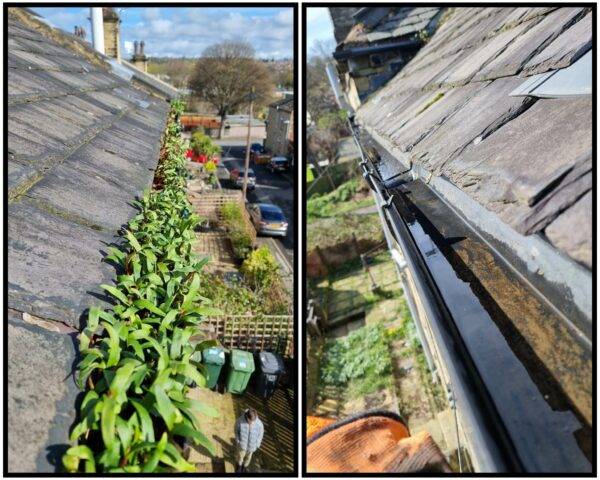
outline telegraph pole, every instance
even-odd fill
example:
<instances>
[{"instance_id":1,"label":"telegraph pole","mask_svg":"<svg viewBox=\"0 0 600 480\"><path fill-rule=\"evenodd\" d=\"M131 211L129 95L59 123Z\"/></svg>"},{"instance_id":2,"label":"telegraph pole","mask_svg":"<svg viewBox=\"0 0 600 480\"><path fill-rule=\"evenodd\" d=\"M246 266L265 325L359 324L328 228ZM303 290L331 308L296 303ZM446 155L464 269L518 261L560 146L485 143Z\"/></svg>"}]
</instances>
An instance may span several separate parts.
<instances>
[{"instance_id":1,"label":"telegraph pole","mask_svg":"<svg viewBox=\"0 0 600 480\"><path fill-rule=\"evenodd\" d=\"M254 92L255 90L253 86L251 93L248 97L250 101L248 119L248 125L246 143L245 165L244 169L243 192L243 197L244 201L247 201L247 196L246 198L247 190L248 175L250 152L251 125L253 114L253 103L256 96Z\"/></svg>"}]
</instances>

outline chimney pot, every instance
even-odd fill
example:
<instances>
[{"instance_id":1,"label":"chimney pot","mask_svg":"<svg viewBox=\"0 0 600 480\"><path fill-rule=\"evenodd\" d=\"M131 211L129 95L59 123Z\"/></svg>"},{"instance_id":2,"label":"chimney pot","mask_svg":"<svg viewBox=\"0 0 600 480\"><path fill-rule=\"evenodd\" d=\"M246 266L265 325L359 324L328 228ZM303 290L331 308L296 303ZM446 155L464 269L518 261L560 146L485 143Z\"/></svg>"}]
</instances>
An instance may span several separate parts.
<instances>
[{"instance_id":1,"label":"chimney pot","mask_svg":"<svg viewBox=\"0 0 600 480\"><path fill-rule=\"evenodd\" d=\"M138 54L139 44L137 40L135 41L134 42L134 56L137 56Z\"/></svg>"},{"instance_id":2,"label":"chimney pot","mask_svg":"<svg viewBox=\"0 0 600 480\"><path fill-rule=\"evenodd\" d=\"M140 43L140 55L143 56L144 54L144 49L145 43L146 42L142 41Z\"/></svg>"}]
</instances>

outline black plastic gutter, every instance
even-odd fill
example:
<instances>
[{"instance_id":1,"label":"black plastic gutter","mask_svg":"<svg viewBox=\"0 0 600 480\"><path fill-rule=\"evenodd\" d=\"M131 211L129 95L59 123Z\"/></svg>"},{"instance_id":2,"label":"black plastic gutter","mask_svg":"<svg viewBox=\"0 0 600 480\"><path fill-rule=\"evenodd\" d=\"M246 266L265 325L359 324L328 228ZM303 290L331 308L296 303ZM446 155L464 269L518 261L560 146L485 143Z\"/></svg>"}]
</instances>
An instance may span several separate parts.
<instances>
[{"instance_id":1,"label":"black plastic gutter","mask_svg":"<svg viewBox=\"0 0 600 480\"><path fill-rule=\"evenodd\" d=\"M406 225L391 198L386 195L383 184L367 161L362 164L364 175L380 199L385 202L384 213L394 237L400 246L412 276L421 301L427 316L430 320L433 333L447 371L451 379L451 390L472 445L477 449L471 453L483 472L508 472L523 471L513 448L505 442L498 441L506 435L502 430L501 422L491 414L494 410L490 406L473 370L473 366L468 366L464 360L465 356L464 346L459 342L460 336L457 332L452 330L453 322L433 278L427 268L416 245Z\"/></svg>"},{"instance_id":2,"label":"black plastic gutter","mask_svg":"<svg viewBox=\"0 0 600 480\"><path fill-rule=\"evenodd\" d=\"M378 147L373 155L370 137L359 134L358 128L351 123L351 130L361 151L363 175L376 194L387 226L402 251L427 317L441 361L450 378L451 388L465 433L469 438L470 453L480 472L582 473L591 471L590 454L590 429L577 410L569 402L553 372L536 354L503 309L486 290L491 284L480 283L477 275L485 271L494 252L483 251L483 264L470 264L477 259L475 249L485 246L459 221L454 218L448 207L422 182L414 178L411 171L403 170L396 160L381 163ZM516 285L510 276L503 279L508 283L499 284L492 277L480 280L491 281L495 290ZM541 305L538 316L534 315L532 325L552 319ZM461 259L453 248L468 256L468 263L460 270ZM554 363L563 359L557 352L551 359ZM519 305L512 305L513 312L519 312ZM449 247L447 241L457 241L456 245ZM569 354L569 358L579 360L577 355ZM573 368L568 362L560 368ZM569 342L559 337L557 341Z\"/></svg>"},{"instance_id":3,"label":"black plastic gutter","mask_svg":"<svg viewBox=\"0 0 600 480\"><path fill-rule=\"evenodd\" d=\"M334 59L339 60L346 60L352 58L376 53L380 53L395 49L408 48L406 47L414 48L420 46L423 42L419 39L409 39L407 40L402 40L389 43L363 47L347 47L343 50L334 52L333 55Z\"/></svg>"}]
</instances>

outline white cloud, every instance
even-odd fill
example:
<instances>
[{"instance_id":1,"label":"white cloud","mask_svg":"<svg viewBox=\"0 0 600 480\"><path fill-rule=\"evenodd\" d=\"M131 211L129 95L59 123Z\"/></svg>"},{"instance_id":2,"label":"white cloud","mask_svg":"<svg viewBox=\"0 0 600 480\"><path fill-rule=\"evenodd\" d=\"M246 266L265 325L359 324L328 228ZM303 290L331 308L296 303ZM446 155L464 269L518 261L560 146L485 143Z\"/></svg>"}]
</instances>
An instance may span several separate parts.
<instances>
[{"instance_id":1,"label":"white cloud","mask_svg":"<svg viewBox=\"0 0 600 480\"><path fill-rule=\"evenodd\" d=\"M155 20L160 18L161 16L161 9L156 7L152 7L154 8L144 8L142 13L142 17L147 20Z\"/></svg>"},{"instance_id":2,"label":"white cloud","mask_svg":"<svg viewBox=\"0 0 600 480\"><path fill-rule=\"evenodd\" d=\"M334 42L333 31L333 27L329 13L326 8L318 7L307 8L307 40L309 52L314 48L317 42Z\"/></svg>"},{"instance_id":3,"label":"white cloud","mask_svg":"<svg viewBox=\"0 0 600 480\"><path fill-rule=\"evenodd\" d=\"M124 41L123 44L123 46L125 54L129 55L133 55L134 51L134 45L132 41Z\"/></svg>"},{"instance_id":4,"label":"white cloud","mask_svg":"<svg viewBox=\"0 0 600 480\"><path fill-rule=\"evenodd\" d=\"M149 22L148 28L149 32L148 32L151 36L155 36L168 35L172 33L173 22L169 20L165 19L157 19Z\"/></svg>"},{"instance_id":5,"label":"white cloud","mask_svg":"<svg viewBox=\"0 0 600 480\"><path fill-rule=\"evenodd\" d=\"M72 33L76 25L84 28L88 34L88 38L91 34L91 27L88 19L89 15L89 8L83 8L75 10L66 10L62 8L54 7L38 7L33 9L38 13L52 26L66 31Z\"/></svg>"},{"instance_id":6,"label":"white cloud","mask_svg":"<svg viewBox=\"0 0 600 480\"><path fill-rule=\"evenodd\" d=\"M205 48L212 44L225 40L245 40L251 44L259 57L291 57L293 53L293 10L289 8L272 10L268 7L260 8L235 8L221 7L217 8L191 7L172 8L164 7L154 8L129 8L119 9L122 18L121 36L124 55L130 56L133 52L133 40L144 40L146 45L146 53L151 56L200 56ZM83 26L87 33L87 38L91 41L91 28L89 20L89 8L34 7L34 10L47 19L50 24L71 33L74 26Z\"/></svg>"},{"instance_id":7,"label":"white cloud","mask_svg":"<svg viewBox=\"0 0 600 480\"><path fill-rule=\"evenodd\" d=\"M200 56L205 48L212 44L225 40L246 40L253 46L259 57L291 57L293 50L293 12L291 8L279 11L271 15L258 15L250 15L238 10L229 11L225 8L179 8L175 9L159 9L150 13L146 8L140 17L140 22L127 29L122 27L122 37L128 40L146 40L146 52L149 56ZM166 17L167 10L170 15Z\"/></svg>"},{"instance_id":8,"label":"white cloud","mask_svg":"<svg viewBox=\"0 0 600 480\"><path fill-rule=\"evenodd\" d=\"M329 15L327 8L323 7L309 7L307 10L307 23L319 21L324 17L328 17Z\"/></svg>"}]
</instances>

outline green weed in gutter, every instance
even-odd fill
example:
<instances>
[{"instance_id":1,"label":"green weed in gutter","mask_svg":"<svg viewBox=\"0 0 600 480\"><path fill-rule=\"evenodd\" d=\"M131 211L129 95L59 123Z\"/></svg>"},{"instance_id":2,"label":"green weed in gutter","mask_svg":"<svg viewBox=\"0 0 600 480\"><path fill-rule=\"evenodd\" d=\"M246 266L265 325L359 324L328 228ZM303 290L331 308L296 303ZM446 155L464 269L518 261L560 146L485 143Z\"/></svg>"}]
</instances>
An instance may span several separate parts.
<instances>
[{"instance_id":1,"label":"green weed in gutter","mask_svg":"<svg viewBox=\"0 0 600 480\"><path fill-rule=\"evenodd\" d=\"M199 260L191 253L194 228L201 220L192 212L185 193L184 147L181 140L177 119L183 110L183 104L176 100L172 105L161 157L155 178L155 189L146 193L137 204L139 211L122 233L126 246L120 250L112 248L106 259L119 265L124 272L116 277L116 285L101 285L103 289L115 299L115 306L107 311L93 306L89 312L87 325L80 334L80 348L82 359L78 366L78 383L86 391L70 439L74 444L63 457L63 466L69 472L155 472L194 472L196 468L181 455L181 441L185 438L214 452L214 446L202 432L196 414L215 416L217 412L208 406L187 397L190 382L205 385L206 373L203 366L191 360L193 353L216 343L210 340L193 346L189 339L196 334L204 316L222 313L211 307L211 301L199 294L201 272L206 260Z\"/></svg>"}]
</instances>

